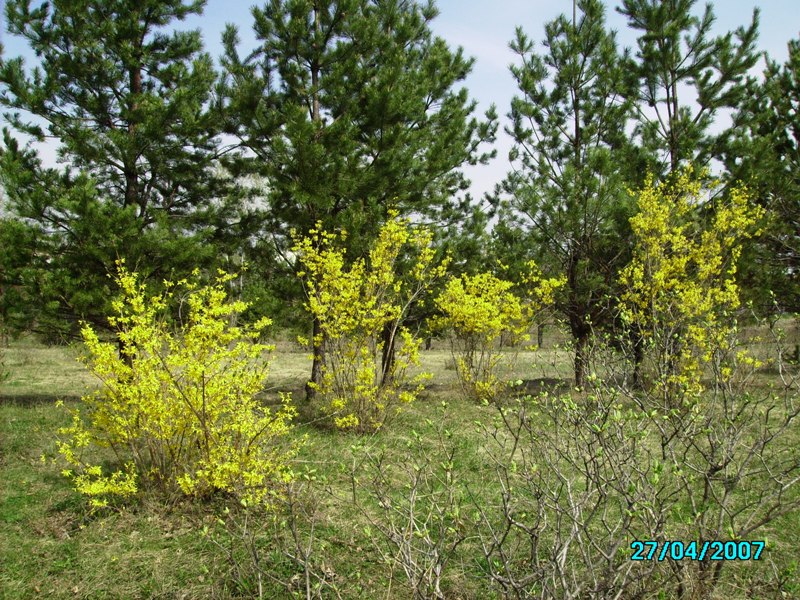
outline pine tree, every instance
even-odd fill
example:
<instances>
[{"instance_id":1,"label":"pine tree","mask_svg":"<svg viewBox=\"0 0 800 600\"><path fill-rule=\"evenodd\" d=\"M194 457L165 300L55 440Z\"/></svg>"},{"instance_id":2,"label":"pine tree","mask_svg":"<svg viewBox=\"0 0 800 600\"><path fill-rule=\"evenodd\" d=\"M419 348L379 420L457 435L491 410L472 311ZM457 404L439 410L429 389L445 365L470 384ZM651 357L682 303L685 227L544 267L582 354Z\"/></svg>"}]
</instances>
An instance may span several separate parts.
<instances>
[{"instance_id":1,"label":"pine tree","mask_svg":"<svg viewBox=\"0 0 800 600\"><path fill-rule=\"evenodd\" d=\"M508 131L516 141L509 157L516 167L503 185L512 198L505 211L505 235L513 237L513 220L527 224L538 262L566 274L567 284L556 309L565 317L575 342L575 385L583 386L587 348L593 329L611 316L606 298L622 260L627 216L622 170L626 123L631 106L626 99L629 82L624 69L624 56L618 52L614 34L606 28L604 6L599 0L578 0L574 20L562 15L545 26L545 54L537 54L531 41L519 27L511 47L520 57L521 63L510 68L522 95L513 99L509 115L513 125Z\"/></svg>"},{"instance_id":2,"label":"pine tree","mask_svg":"<svg viewBox=\"0 0 800 600\"><path fill-rule=\"evenodd\" d=\"M200 31L170 31L174 22L201 11L203 1L161 0L76 0L69 2L45 2L33 9L28 0L9 0L4 7L8 31L25 39L40 61L31 71L21 58L0 59L0 105L6 108L3 116L16 130L37 140L56 139L63 168L44 167L33 149L21 146L9 131L5 131L0 166L12 213L32 229L29 238L37 243L33 256L39 271L32 284L41 300L34 321L69 333L78 317L103 325L109 293L107 273L118 257L127 259L131 267L158 280L174 272L176 277L213 260L215 253L210 242L228 208L223 182L214 168L220 122L211 106L211 92L217 77L210 56L202 51Z\"/></svg>"},{"instance_id":3,"label":"pine tree","mask_svg":"<svg viewBox=\"0 0 800 600\"><path fill-rule=\"evenodd\" d=\"M641 187L644 175L651 173L663 181L680 173L681 167L692 166L701 174L722 152L726 132L714 132L719 113L739 105L745 92L745 77L758 58L755 46L758 33L758 9L754 11L750 25L715 37L711 34L715 18L711 4L706 4L701 17L692 13L697 0L624 0L618 11L627 18L629 26L640 33L636 61L631 62L629 68L638 80L637 91L633 97L637 116L635 140L643 167L631 183ZM634 379L638 379L642 355L641 338L634 331L635 353ZM713 209L713 204L698 207L696 219Z\"/></svg>"},{"instance_id":4,"label":"pine tree","mask_svg":"<svg viewBox=\"0 0 800 600\"><path fill-rule=\"evenodd\" d=\"M463 194L469 184L459 167L489 158L478 150L481 143L493 139L495 117L490 110L484 122L473 116L475 105L464 88L456 89L469 73L473 62L432 34L429 23L438 13L431 3L424 6L405 0L273 0L253 11L258 49L248 57L239 57L237 31L230 25L224 36L226 51L228 132L237 136L250 155L242 155L231 168L236 172L256 172L267 180L264 230L281 250L290 246L290 230L303 236L319 221L326 230L345 229L348 233L348 257L362 256L393 207L402 216L408 215L445 225L471 210L469 196ZM317 347L311 381L318 382L321 348ZM313 335L321 333L315 319Z\"/></svg>"},{"instance_id":5,"label":"pine tree","mask_svg":"<svg viewBox=\"0 0 800 600\"><path fill-rule=\"evenodd\" d=\"M800 104L800 41L794 39L788 45L789 57L783 65L770 60L761 79L750 78L745 99L734 117L725 154L725 163L730 179L747 185L754 199L769 212L768 226L757 244L746 249L743 279L747 287L745 292L761 311L800 312L800 176L800 123L797 118L797 108Z\"/></svg>"},{"instance_id":6,"label":"pine tree","mask_svg":"<svg viewBox=\"0 0 800 600\"><path fill-rule=\"evenodd\" d=\"M720 154L720 135L712 133L712 126L722 109L737 107L744 96L744 79L759 57L755 49L758 32L758 10L754 10L751 25L713 38L711 32L715 18L711 4L707 4L701 18L691 12L697 0L624 0L618 12L627 17L630 28L639 31L637 61L631 68L639 80L635 106L638 114L637 135L641 144L651 155L649 169L660 177L677 170L679 166L691 163L699 170Z\"/></svg>"}]
</instances>

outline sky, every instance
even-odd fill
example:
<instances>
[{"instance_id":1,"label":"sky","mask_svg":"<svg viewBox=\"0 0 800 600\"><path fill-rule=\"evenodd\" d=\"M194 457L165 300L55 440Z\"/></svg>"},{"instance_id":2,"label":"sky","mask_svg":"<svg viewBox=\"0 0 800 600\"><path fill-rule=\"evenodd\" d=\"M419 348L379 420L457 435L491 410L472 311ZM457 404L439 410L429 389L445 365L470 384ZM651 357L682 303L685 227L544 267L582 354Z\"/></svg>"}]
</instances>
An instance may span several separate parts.
<instances>
[{"instance_id":1,"label":"sky","mask_svg":"<svg viewBox=\"0 0 800 600\"><path fill-rule=\"evenodd\" d=\"M488 165L464 169L472 182L471 192L475 199L492 190L503 178L509 169L508 154L512 141L503 131L511 100L517 91L508 67L516 58L507 46L517 26L521 26L528 36L541 48L545 24L563 13L571 15L573 0L438 0L436 4L441 14L430 24L434 33L446 40L451 47L463 47L466 55L475 58L474 69L464 84L478 104L480 114L494 104L501 119L496 146L498 156ZM760 7L759 49L765 52L773 59L783 63L788 56L787 47L788 40L800 38L800 19L797 15L798 0L718 0L713 3L716 17L715 32L721 34L749 24L754 8ZM216 58L222 53L221 35L226 23L235 23L239 28L243 49L250 49L254 42L250 9L254 3L250 0L208 0L203 15L191 17L181 27L201 29L207 50ZM635 48L635 34L627 29L624 17L615 12L620 0L607 0L608 26L617 31L620 46ZM25 45L3 33L2 41L7 58L25 52ZM51 158L56 154L52 147L42 149L43 156ZM705 4L701 1L694 7L699 14ZM762 61L756 71L764 69Z\"/></svg>"}]
</instances>

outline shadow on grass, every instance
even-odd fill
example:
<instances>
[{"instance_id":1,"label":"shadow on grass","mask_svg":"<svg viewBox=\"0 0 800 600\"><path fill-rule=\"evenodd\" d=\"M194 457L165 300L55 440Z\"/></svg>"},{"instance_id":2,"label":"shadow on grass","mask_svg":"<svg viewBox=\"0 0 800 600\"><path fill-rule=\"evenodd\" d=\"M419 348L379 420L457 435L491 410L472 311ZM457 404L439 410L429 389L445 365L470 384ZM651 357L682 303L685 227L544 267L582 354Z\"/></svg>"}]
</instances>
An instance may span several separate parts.
<instances>
[{"instance_id":1,"label":"shadow on grass","mask_svg":"<svg viewBox=\"0 0 800 600\"><path fill-rule=\"evenodd\" d=\"M52 404L59 400L66 402L76 402L80 400L82 396L74 395L48 394L6 394L0 393L0 405L25 406L32 406L44 404Z\"/></svg>"}]
</instances>

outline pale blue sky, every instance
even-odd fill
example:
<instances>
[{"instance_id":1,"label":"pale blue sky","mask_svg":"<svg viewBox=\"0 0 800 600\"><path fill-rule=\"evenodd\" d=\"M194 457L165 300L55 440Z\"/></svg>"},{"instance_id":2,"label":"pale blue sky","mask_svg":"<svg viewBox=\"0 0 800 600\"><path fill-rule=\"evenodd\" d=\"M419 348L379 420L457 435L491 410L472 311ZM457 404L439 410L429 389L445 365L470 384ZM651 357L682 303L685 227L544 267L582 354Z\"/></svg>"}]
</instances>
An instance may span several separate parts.
<instances>
[{"instance_id":1,"label":"pale blue sky","mask_svg":"<svg viewBox=\"0 0 800 600\"><path fill-rule=\"evenodd\" d=\"M462 46L466 54L476 59L473 71L465 84L483 112L494 102L501 117L501 125L497 144L498 156L490 165L468 169L468 175L473 182L472 192L475 198L490 190L503 178L508 168L507 156L511 143L502 131L510 101L516 91L508 66L515 58L507 47L517 25L521 25L530 38L539 43L543 36L543 25L561 13L572 14L572 0L497 0L493 2L482 0L438 0L440 15L432 24L433 30L453 46ZM749 23L754 7L761 6L761 18L759 48L783 63L787 56L786 46L789 40L800 38L799 0L717 0L714 4L717 18L716 31L721 33ZM217 58L221 52L220 36L226 22L238 24L244 45L252 44L250 7L254 1L208 0L204 14L188 20L183 26L202 29L207 50ZM620 3L616 0L608 0L607 11L610 26L618 31L620 44L635 47L635 35L626 29L625 20L613 9ZM22 51L22 45L3 33L6 56L15 56ZM696 9L701 12L704 2L697 2Z\"/></svg>"},{"instance_id":2,"label":"pale blue sky","mask_svg":"<svg viewBox=\"0 0 800 600\"><path fill-rule=\"evenodd\" d=\"M517 25L521 26L529 37L541 47L545 24L563 13L572 15L572 0L499 0L492 2L477 0L440 0L438 4L441 14L433 25L435 32L453 45L461 45L467 54L476 57L474 69L466 84L472 96L479 101L479 106L484 109L494 102L501 118L501 130L497 142L498 157L488 166L471 168L468 173L472 182L473 195L478 196L493 189L494 184L503 178L509 167L507 157L512 141L502 132L511 99L517 92L507 66L516 58L507 47ZM800 0L716 0L713 4L716 17L715 32L720 33L734 30L740 26L749 24L755 7L760 7L759 48L781 62L786 61L788 40L800 38ZM622 3L617 0L606 0L608 25L618 32L619 45L636 48L636 33L628 29L624 17L614 9ZM694 6L699 14L704 8L705 2L700 1ZM762 63L757 71L764 69Z\"/></svg>"}]
</instances>

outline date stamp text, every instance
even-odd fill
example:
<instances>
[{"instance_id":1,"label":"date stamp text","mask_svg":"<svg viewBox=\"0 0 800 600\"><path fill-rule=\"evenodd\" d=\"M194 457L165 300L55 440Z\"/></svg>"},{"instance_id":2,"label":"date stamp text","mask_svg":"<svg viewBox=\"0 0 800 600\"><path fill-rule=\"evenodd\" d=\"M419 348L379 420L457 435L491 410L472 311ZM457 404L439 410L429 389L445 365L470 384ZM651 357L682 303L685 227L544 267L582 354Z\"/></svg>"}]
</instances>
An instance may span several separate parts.
<instances>
[{"instance_id":1,"label":"date stamp text","mask_svg":"<svg viewBox=\"0 0 800 600\"><path fill-rule=\"evenodd\" d=\"M715 561L734 561L759 560L763 552L765 545L765 541L672 541L668 540L662 541L635 541L631 543L632 555L630 560L639 561L691 560L700 561L708 560Z\"/></svg>"}]
</instances>

